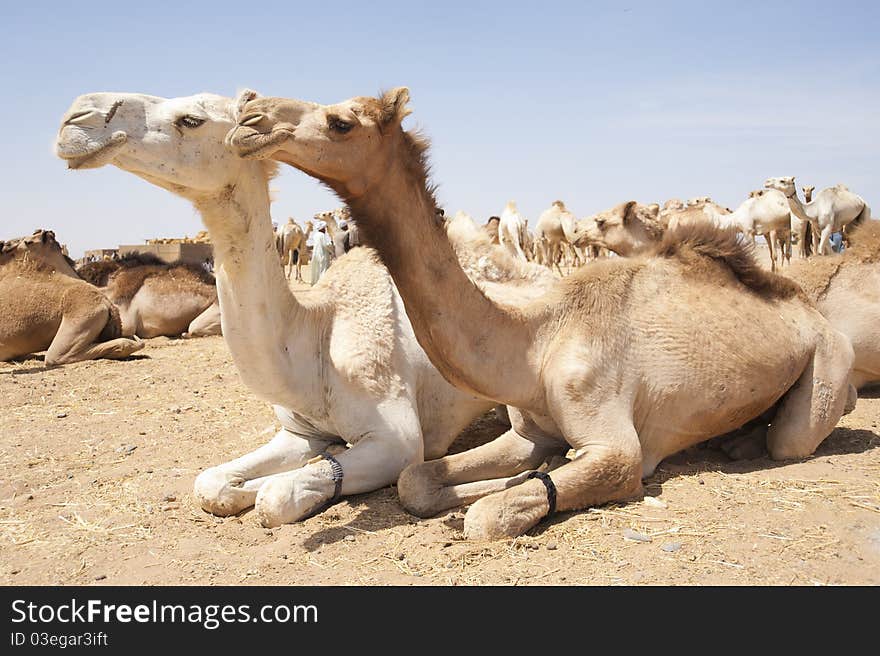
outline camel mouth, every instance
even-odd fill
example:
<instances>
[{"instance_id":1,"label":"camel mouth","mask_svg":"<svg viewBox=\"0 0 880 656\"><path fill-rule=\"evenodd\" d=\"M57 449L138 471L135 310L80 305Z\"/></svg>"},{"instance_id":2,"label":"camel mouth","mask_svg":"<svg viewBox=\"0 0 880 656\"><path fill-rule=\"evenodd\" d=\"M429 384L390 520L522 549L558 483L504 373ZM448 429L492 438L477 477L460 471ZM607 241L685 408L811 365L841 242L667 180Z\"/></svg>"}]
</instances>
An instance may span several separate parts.
<instances>
[{"instance_id":1,"label":"camel mouth","mask_svg":"<svg viewBox=\"0 0 880 656\"><path fill-rule=\"evenodd\" d=\"M56 149L57 156L66 161L70 170L97 168L102 166L109 162L127 141L127 133L119 131L114 133L108 140L88 149L84 153L80 148L70 152L65 152L63 140L59 140Z\"/></svg>"},{"instance_id":2,"label":"camel mouth","mask_svg":"<svg viewBox=\"0 0 880 656\"><path fill-rule=\"evenodd\" d=\"M276 129L264 134L243 126L238 126L230 133L229 143L235 150L238 156L244 159L264 159L269 157L277 150L281 143L294 137L288 129Z\"/></svg>"}]
</instances>

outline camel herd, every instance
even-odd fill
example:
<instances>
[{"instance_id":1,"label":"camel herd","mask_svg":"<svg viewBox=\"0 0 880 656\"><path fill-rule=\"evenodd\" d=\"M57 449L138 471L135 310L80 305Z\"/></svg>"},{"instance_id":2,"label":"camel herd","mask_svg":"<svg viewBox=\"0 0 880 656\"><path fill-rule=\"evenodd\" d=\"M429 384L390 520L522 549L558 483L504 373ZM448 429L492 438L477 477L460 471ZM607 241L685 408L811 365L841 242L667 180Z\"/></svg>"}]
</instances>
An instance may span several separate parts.
<instances>
[{"instance_id":1,"label":"camel herd","mask_svg":"<svg viewBox=\"0 0 880 656\"><path fill-rule=\"evenodd\" d=\"M552 513L634 498L663 457L720 435L731 457L808 457L856 402L858 388L880 380L880 226L863 200L840 184L800 202L793 178L771 178L732 212L706 197L648 205L630 201L579 220L559 199L540 215L533 232L513 201L482 226L462 211L449 218L440 210L427 175L427 144L402 126L410 94L402 87L376 97L357 97L332 105L241 92L235 99L208 94L169 99L140 94L95 93L78 97L63 117L55 152L73 170L113 165L193 203L213 241L216 284L205 273L152 261L104 263L76 272L49 231L0 245L0 298L15 311L0 318L0 359L47 349L47 365L94 357L125 357L144 347L141 338L177 331L195 334L221 331L243 381L256 396L272 404L281 427L267 445L199 474L193 491L204 511L227 516L252 507L267 528L311 517L340 498L396 483L402 506L421 517L470 503L464 522L467 537L494 539L522 534ZM272 230L269 181L283 164L300 170L329 186L345 204L345 210L319 216L339 236L338 219L353 220L368 246L341 253L317 284L305 291L289 284L306 256L308 231L292 220ZM488 444L448 457L446 452L465 425L494 407L511 428ZM752 239L765 235L773 268L790 257L793 232L804 256L778 274L758 265ZM848 226L844 254L829 254L828 237ZM186 316L167 316L170 305L187 308ZM181 300L157 307L172 292Z\"/></svg>"}]
</instances>

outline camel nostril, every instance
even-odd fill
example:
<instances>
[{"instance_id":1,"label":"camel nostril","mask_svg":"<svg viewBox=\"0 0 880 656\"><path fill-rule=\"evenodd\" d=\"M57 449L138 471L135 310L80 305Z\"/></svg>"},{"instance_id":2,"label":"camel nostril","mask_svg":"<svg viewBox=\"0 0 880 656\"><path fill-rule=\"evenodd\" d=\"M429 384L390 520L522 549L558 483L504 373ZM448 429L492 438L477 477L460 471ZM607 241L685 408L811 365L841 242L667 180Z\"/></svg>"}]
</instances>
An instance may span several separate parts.
<instances>
[{"instance_id":1,"label":"camel nostril","mask_svg":"<svg viewBox=\"0 0 880 656\"><path fill-rule=\"evenodd\" d=\"M64 121L64 125L68 125L73 124L90 115L94 113L94 110L86 110L84 111L76 112Z\"/></svg>"}]
</instances>

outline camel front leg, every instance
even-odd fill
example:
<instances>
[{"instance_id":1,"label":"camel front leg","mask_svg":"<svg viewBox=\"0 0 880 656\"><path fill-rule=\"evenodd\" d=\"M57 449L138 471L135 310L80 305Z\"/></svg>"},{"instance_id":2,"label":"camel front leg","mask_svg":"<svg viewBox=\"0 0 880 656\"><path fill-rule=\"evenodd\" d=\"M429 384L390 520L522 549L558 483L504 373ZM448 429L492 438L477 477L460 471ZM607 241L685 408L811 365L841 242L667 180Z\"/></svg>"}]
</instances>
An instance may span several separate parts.
<instances>
[{"instance_id":1,"label":"camel front leg","mask_svg":"<svg viewBox=\"0 0 880 656\"><path fill-rule=\"evenodd\" d=\"M47 351L45 358L45 365L50 366L100 358L116 359L126 357L144 348L144 343L136 337L130 338L118 338L102 342L96 342L109 319L109 311L104 307L97 307L93 310L75 315L64 314L58 330Z\"/></svg>"},{"instance_id":2,"label":"camel front leg","mask_svg":"<svg viewBox=\"0 0 880 656\"><path fill-rule=\"evenodd\" d=\"M831 248L830 237L833 230L833 225L830 223L822 229L820 237L819 252L822 255L829 255L833 252Z\"/></svg>"},{"instance_id":3,"label":"camel front leg","mask_svg":"<svg viewBox=\"0 0 880 656\"><path fill-rule=\"evenodd\" d=\"M472 505L465 517L465 536L471 539L497 539L520 536L553 512L579 509L634 497L641 491L642 461L640 443L634 427L622 417L618 431L602 430L600 440L587 441L573 440L572 445L582 444L575 459L547 474L529 478L520 484L498 493L482 498Z\"/></svg>"},{"instance_id":4,"label":"camel front leg","mask_svg":"<svg viewBox=\"0 0 880 656\"><path fill-rule=\"evenodd\" d=\"M767 433L767 446L771 456L775 460L807 457L813 453L818 446L832 431L850 404L854 405L855 391L850 389L850 374L855 357L852 345L847 337L831 329L824 335L819 336L816 349L812 358L798 380L785 395Z\"/></svg>"},{"instance_id":5,"label":"camel front leg","mask_svg":"<svg viewBox=\"0 0 880 656\"><path fill-rule=\"evenodd\" d=\"M551 456L563 454L566 448L557 442L537 442L521 436L512 428L491 442L461 453L411 466L404 470L398 482L398 491L402 505L411 513L421 517L429 517L449 509L470 503L488 494L499 491L524 480L524 476L517 475L539 466Z\"/></svg>"},{"instance_id":6,"label":"camel front leg","mask_svg":"<svg viewBox=\"0 0 880 656\"><path fill-rule=\"evenodd\" d=\"M424 450L420 426L414 416L412 421L396 427L392 422L378 429L367 431L369 435L334 457L338 467L325 457L310 463L301 469L270 478L260 489L256 499L255 508L262 526L274 527L308 518L338 497L369 492L385 487L397 481L402 471L410 464L422 462Z\"/></svg>"},{"instance_id":7,"label":"camel front leg","mask_svg":"<svg viewBox=\"0 0 880 656\"><path fill-rule=\"evenodd\" d=\"M188 327L188 331L181 336L185 338L214 335L218 335L222 333L219 302L215 301L199 315L192 320Z\"/></svg>"},{"instance_id":8,"label":"camel front leg","mask_svg":"<svg viewBox=\"0 0 880 656\"><path fill-rule=\"evenodd\" d=\"M259 489L274 475L301 467L314 457L323 452L332 444L333 440L297 435L283 427L269 442L256 450L227 463L203 471L194 481L194 494L203 510L218 516L234 515L254 505Z\"/></svg>"},{"instance_id":9,"label":"camel front leg","mask_svg":"<svg viewBox=\"0 0 880 656\"><path fill-rule=\"evenodd\" d=\"M775 231L771 231L770 233L764 233L763 236L768 246L771 266L771 271L774 272L776 271L776 260L774 250L773 240L775 239Z\"/></svg>"}]
</instances>

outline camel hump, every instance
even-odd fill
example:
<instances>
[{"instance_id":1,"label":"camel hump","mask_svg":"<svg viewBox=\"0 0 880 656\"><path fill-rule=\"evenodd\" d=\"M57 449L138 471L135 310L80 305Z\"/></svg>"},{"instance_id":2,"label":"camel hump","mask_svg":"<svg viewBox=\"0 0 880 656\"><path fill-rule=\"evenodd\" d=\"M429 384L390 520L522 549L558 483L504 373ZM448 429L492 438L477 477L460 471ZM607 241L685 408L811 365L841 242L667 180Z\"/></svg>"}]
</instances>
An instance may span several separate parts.
<instances>
[{"instance_id":1,"label":"camel hump","mask_svg":"<svg viewBox=\"0 0 880 656\"><path fill-rule=\"evenodd\" d=\"M802 292L797 283L764 269L755 258L753 245L743 240L733 228L720 229L713 225L698 223L683 223L668 231L655 250L654 254L661 257L679 259L686 267L693 262L692 255L722 263L728 267L736 278L748 288L763 296L778 298L791 298Z\"/></svg>"},{"instance_id":2,"label":"camel hump","mask_svg":"<svg viewBox=\"0 0 880 656\"><path fill-rule=\"evenodd\" d=\"M857 228L848 235L850 246L844 251L849 257L854 257L863 262L872 262L880 260L880 220L874 220L869 217L858 224Z\"/></svg>"}]
</instances>

